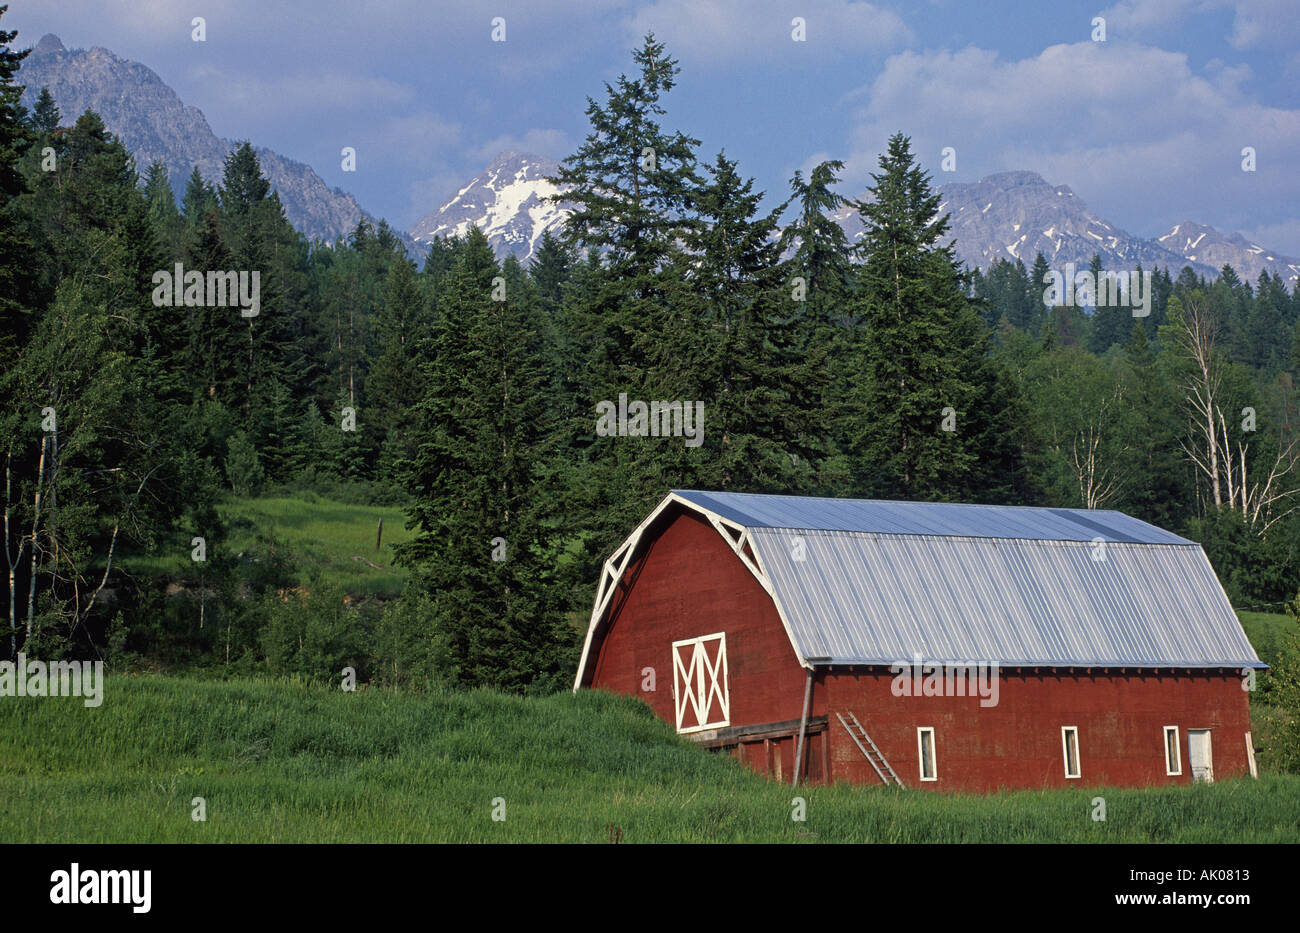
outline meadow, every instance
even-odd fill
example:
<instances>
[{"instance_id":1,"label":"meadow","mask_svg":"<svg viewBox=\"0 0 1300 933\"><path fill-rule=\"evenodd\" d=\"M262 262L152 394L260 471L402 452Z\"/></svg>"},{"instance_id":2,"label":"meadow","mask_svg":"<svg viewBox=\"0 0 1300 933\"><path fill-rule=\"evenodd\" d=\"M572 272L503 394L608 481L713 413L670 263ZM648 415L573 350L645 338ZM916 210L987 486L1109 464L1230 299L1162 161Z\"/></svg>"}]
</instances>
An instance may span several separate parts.
<instances>
[{"instance_id":1,"label":"meadow","mask_svg":"<svg viewBox=\"0 0 1300 933\"><path fill-rule=\"evenodd\" d=\"M354 692L289 680L180 678L110 675L102 707L87 710L78 698L0 699L0 842L126 843L217 842L873 842L912 843L953 842L1295 842L1300 839L1300 776L1271 775L1205 785L1141 789L1087 788L974 796L840 785L793 790L753 775L732 760L698 749L632 699L591 692L527 699L484 691L401 693L363 687ZM1091 800L1102 794L1108 819L1093 821ZM806 800L806 821L792 820L795 796ZM193 820L199 797L207 820Z\"/></svg>"}]
</instances>

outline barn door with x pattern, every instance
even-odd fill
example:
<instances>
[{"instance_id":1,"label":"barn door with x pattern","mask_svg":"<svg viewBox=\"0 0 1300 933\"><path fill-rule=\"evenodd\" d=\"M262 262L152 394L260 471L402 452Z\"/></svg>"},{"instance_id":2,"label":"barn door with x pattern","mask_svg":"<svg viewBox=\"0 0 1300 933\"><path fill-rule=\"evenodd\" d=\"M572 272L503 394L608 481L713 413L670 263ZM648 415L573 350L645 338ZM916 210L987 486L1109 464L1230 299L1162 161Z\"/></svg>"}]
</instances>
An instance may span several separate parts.
<instances>
[{"instance_id":1,"label":"barn door with x pattern","mask_svg":"<svg viewBox=\"0 0 1300 933\"><path fill-rule=\"evenodd\" d=\"M674 695L677 731L684 733L729 725L729 700L725 632L673 642Z\"/></svg>"}]
</instances>

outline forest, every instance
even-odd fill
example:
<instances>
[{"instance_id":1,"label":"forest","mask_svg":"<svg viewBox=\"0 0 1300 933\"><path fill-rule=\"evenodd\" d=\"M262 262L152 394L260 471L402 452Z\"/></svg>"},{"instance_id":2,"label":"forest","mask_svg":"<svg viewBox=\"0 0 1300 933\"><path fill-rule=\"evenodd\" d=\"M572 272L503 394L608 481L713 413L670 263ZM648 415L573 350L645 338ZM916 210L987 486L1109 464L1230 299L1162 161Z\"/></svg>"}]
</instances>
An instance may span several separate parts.
<instances>
[{"instance_id":1,"label":"forest","mask_svg":"<svg viewBox=\"0 0 1300 933\"><path fill-rule=\"evenodd\" d=\"M0 31L0 443L3 466L5 622L0 656L95 658L147 669L290 673L333 681L349 666L363 683L480 686L534 695L570 685L601 562L671 488L1120 510L1202 543L1235 607L1278 613L1300 590L1300 292L1266 271L1250 283L1225 266L1212 281L1184 269L1150 269L1149 309L1044 301L1052 270L1043 256L972 271L955 260L937 192L903 131L888 140L868 191L856 200L839 189L843 163L831 160L794 175L775 210L737 163L669 124L667 105L680 71L665 46L647 36L628 73L588 101L589 134L559 172L571 215L561 238L547 233L530 264L497 256L480 230L438 241L413 260L388 224L364 222L338 243L309 242L291 227L248 142L231 151L220 179L191 173L178 204L163 165L140 166L95 113L60 114L47 90L30 112L20 105L22 51ZM406 580L397 598L359 597L326 576L293 586L294 555L269 538L235 552L222 505L270 496L401 508L410 534L394 550ZM621 399L667 402L700 414L698 440L599 428ZM160 300L156 275L179 269L235 274L225 301ZM860 213L865 233L853 243L827 214L847 206ZM235 301L234 282L256 272L257 303ZM150 572L158 554L184 561L185 571Z\"/></svg>"}]
</instances>

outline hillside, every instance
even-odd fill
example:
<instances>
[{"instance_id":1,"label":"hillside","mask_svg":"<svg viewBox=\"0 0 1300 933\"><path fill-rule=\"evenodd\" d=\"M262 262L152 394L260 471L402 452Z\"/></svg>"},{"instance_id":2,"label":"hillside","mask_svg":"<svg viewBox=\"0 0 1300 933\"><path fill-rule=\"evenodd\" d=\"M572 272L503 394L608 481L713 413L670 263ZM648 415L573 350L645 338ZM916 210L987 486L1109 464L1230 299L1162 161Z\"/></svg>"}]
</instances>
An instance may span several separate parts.
<instances>
[{"instance_id":1,"label":"hillside","mask_svg":"<svg viewBox=\"0 0 1300 933\"><path fill-rule=\"evenodd\" d=\"M88 712L78 699L0 702L0 776L7 804L0 811L0 837L9 842L801 842L1294 842L1300 832L1300 777L1277 777L1140 791L1107 789L1107 821L1086 820L1096 788L969 797L844 786L800 789L807 802L807 821L792 820L792 791L689 744L635 700L596 693L528 699L489 693L401 695L372 689L354 693L281 681L208 681L118 676L109 678L102 707ZM206 821L191 819L195 796L204 798Z\"/></svg>"}]
</instances>

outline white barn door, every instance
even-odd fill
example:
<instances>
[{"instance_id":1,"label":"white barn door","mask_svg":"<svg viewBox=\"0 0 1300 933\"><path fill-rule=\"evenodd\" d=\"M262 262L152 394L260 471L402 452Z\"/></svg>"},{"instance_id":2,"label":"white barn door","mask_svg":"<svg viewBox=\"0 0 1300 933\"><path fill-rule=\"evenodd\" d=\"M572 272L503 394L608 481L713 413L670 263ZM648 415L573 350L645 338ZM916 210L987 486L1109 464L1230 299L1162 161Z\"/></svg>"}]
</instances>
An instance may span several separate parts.
<instances>
[{"instance_id":1,"label":"white barn door","mask_svg":"<svg viewBox=\"0 0 1300 933\"><path fill-rule=\"evenodd\" d=\"M674 696L677 732L686 733L729 725L729 700L725 632L673 642Z\"/></svg>"},{"instance_id":2,"label":"white barn door","mask_svg":"<svg viewBox=\"0 0 1300 933\"><path fill-rule=\"evenodd\" d=\"M1210 730L1206 729L1188 731L1188 746L1193 782L1199 782L1212 783L1214 779L1212 760L1212 748Z\"/></svg>"}]
</instances>

